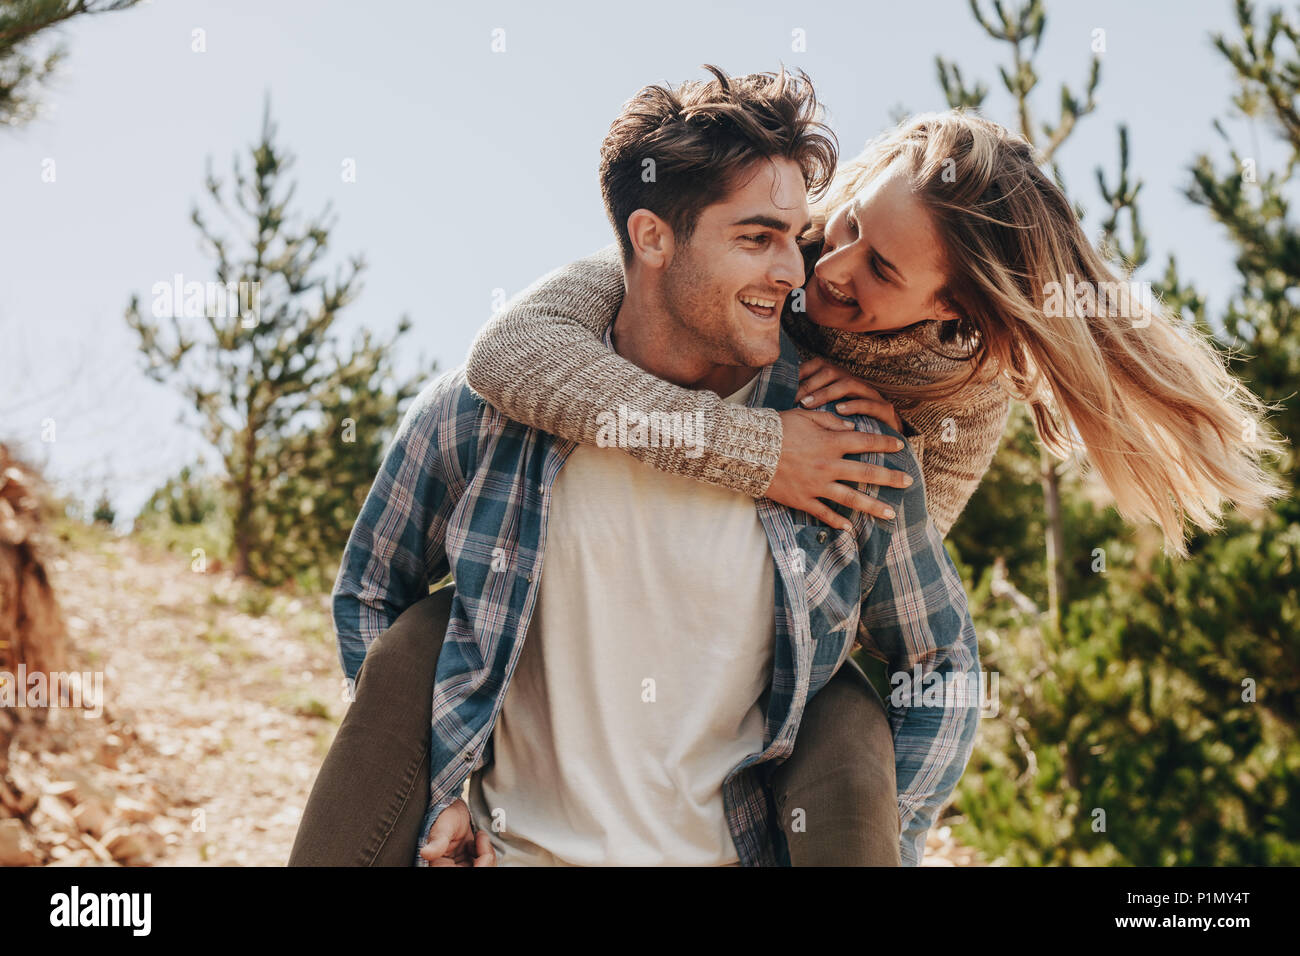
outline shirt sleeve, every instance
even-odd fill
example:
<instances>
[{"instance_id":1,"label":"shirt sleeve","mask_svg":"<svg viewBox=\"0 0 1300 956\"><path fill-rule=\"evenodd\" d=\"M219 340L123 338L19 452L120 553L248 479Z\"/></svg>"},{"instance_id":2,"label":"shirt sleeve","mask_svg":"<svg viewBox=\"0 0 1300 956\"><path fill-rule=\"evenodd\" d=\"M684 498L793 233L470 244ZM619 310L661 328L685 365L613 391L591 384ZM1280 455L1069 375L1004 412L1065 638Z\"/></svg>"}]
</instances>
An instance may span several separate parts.
<instances>
[{"instance_id":1,"label":"shirt sleeve","mask_svg":"<svg viewBox=\"0 0 1300 956\"><path fill-rule=\"evenodd\" d=\"M859 640L868 653L888 663L892 692L887 703L894 742L901 833L900 856L903 866L919 866L927 834L958 783L973 751L980 721L979 696L980 665L977 639L961 578L926 510L925 482L910 446L901 451L864 459L911 474L915 483L908 489L871 488L896 510L892 521L876 520L862 545L864 577ZM859 429L899 434L873 420L858 418Z\"/></svg>"},{"instance_id":2,"label":"shirt sleeve","mask_svg":"<svg viewBox=\"0 0 1300 956\"><path fill-rule=\"evenodd\" d=\"M460 792L448 794L441 802L433 803L431 792L428 797L426 812L421 825L413 865L417 867L429 867L430 863L421 856L420 852L427 844L430 831L438 816L457 799L461 797ZM471 823L471 831L476 835L477 831Z\"/></svg>"},{"instance_id":3,"label":"shirt sleeve","mask_svg":"<svg viewBox=\"0 0 1300 956\"><path fill-rule=\"evenodd\" d=\"M625 449L631 456L664 472L698 480L762 498L776 472L782 437L781 417L775 410L728 403L710 390L690 390L662 380L614 352L604 341L605 331L616 318L624 297L624 277L617 245L612 244L601 251L555 270L522 292L486 324L473 341L465 368L470 387L510 418L568 440L588 445L601 444L602 423L623 407L635 413L665 413L676 420L692 423L695 433L687 443L658 443Z\"/></svg>"},{"instance_id":4,"label":"shirt sleeve","mask_svg":"<svg viewBox=\"0 0 1300 956\"><path fill-rule=\"evenodd\" d=\"M404 610L429 594L429 586L449 573L444 541L451 510L465 485L456 452L456 427L465 427L462 418L449 413L454 384L448 375L426 387L411 404L389 446L348 539L332 595L332 612L341 664L346 678L353 682L370 646Z\"/></svg>"}]
</instances>

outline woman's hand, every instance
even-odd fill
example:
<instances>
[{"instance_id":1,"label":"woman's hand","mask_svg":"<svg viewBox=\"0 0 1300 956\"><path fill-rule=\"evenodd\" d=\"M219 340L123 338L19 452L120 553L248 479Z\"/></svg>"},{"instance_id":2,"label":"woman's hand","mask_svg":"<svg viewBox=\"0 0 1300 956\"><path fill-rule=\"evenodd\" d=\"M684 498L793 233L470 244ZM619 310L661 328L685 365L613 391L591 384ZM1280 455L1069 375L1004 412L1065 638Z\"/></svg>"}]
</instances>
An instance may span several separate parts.
<instances>
[{"instance_id":1,"label":"woman's hand","mask_svg":"<svg viewBox=\"0 0 1300 956\"><path fill-rule=\"evenodd\" d=\"M893 510L876 498L866 494L845 483L908 487L913 479L906 473L843 457L850 454L899 451L904 444L893 436L857 431L850 422L829 413L792 409L781 413L783 433L781 455L773 478L765 494L769 499L807 513L833 527L848 531L852 525L820 499L826 499L886 520L895 518Z\"/></svg>"},{"instance_id":2,"label":"woman's hand","mask_svg":"<svg viewBox=\"0 0 1300 956\"><path fill-rule=\"evenodd\" d=\"M873 386L822 358L818 357L802 363L800 367L800 383L796 398L805 408L817 408L834 400L849 397L849 401L841 402L835 406L837 412L846 415L865 415L883 422L901 433L904 427L893 406Z\"/></svg>"}]
</instances>

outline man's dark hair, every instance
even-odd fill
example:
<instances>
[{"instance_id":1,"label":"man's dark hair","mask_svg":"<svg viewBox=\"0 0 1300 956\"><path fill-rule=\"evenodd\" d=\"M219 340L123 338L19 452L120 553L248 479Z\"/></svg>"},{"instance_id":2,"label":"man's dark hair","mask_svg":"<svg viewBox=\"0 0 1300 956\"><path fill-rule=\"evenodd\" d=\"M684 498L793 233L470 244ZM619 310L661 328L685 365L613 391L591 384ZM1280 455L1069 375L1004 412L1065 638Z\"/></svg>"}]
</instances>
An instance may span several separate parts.
<instances>
[{"instance_id":1,"label":"man's dark hair","mask_svg":"<svg viewBox=\"0 0 1300 956\"><path fill-rule=\"evenodd\" d=\"M606 211L614 227L625 265L632 260L632 246L627 227L628 216L643 207L669 223L678 242L689 241L704 207L722 200L731 189L735 175L757 160L785 158L798 163L812 199L828 187L839 156L836 135L822 121L810 78L803 72L757 73L731 79L716 66L704 65L716 79L681 83L676 89L659 85L646 86L624 105L601 146L600 179Z\"/></svg>"}]
</instances>

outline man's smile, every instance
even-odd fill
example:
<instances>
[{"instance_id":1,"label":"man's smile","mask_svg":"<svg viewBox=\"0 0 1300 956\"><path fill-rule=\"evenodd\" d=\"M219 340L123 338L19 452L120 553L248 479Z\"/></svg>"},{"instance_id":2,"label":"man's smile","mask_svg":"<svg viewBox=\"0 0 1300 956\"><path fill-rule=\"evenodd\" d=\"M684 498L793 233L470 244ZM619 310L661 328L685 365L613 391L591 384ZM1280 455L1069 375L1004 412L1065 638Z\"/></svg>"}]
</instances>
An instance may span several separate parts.
<instances>
[{"instance_id":1,"label":"man's smile","mask_svg":"<svg viewBox=\"0 0 1300 956\"><path fill-rule=\"evenodd\" d=\"M767 320L777 316L777 307L780 299L746 294L741 294L737 298L746 309L758 318Z\"/></svg>"}]
</instances>

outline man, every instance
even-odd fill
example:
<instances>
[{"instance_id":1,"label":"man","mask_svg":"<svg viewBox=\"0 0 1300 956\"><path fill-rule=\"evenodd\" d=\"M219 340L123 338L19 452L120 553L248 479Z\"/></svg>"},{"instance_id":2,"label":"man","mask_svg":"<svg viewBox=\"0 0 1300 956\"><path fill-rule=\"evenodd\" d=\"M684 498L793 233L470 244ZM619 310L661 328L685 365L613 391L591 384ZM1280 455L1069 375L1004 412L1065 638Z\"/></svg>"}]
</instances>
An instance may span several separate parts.
<instances>
[{"instance_id":1,"label":"man","mask_svg":"<svg viewBox=\"0 0 1300 956\"><path fill-rule=\"evenodd\" d=\"M764 780L774 765L790 755L805 704L846 661L859 625L897 673L943 678L977 673L978 650L959 579L925 511L920 469L901 435L871 419L857 419L879 491L897 513L887 525L853 512L844 531L774 504L656 472L615 448L580 448L507 419L477 398L458 369L429 386L408 411L350 537L335 591L335 618L345 673L354 678L370 645L450 570L457 585L436 671L428 808L421 829L419 865L558 864L781 865L790 861ZM808 225L807 189L822 189L834 168L835 151L816 120L811 85L781 74L730 79L715 69L716 82L642 90L615 121L602 149L602 188L624 257L625 293L609 337L617 353L668 381L776 410L793 408L799 360L779 324L784 297L804 279L798 238ZM979 721L974 707L942 705L897 711L902 862L918 863L924 837L969 759ZM890 488L886 462L912 477L911 488ZM458 796L468 776L471 804Z\"/></svg>"}]
</instances>

